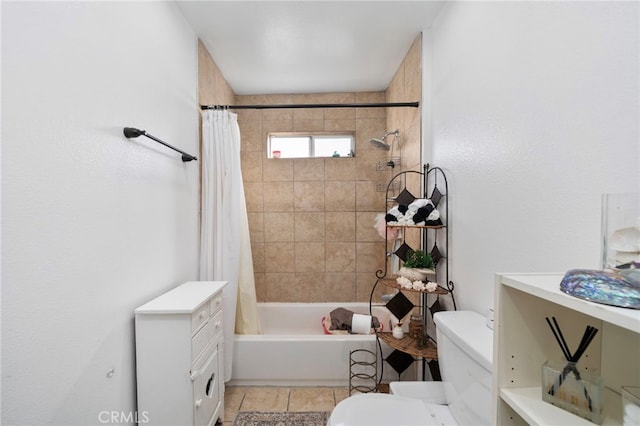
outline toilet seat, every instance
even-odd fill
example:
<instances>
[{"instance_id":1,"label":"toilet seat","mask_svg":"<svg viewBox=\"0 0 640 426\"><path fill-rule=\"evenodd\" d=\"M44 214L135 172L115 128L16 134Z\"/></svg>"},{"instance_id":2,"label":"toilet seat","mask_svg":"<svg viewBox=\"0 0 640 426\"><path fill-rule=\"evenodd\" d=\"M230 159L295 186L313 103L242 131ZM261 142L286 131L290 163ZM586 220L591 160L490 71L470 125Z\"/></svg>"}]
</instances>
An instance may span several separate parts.
<instances>
[{"instance_id":1,"label":"toilet seat","mask_svg":"<svg viewBox=\"0 0 640 426\"><path fill-rule=\"evenodd\" d=\"M453 425L457 424L447 406L426 403L418 399L388 394L370 393L352 396L337 404L328 421L328 426L420 426Z\"/></svg>"}]
</instances>

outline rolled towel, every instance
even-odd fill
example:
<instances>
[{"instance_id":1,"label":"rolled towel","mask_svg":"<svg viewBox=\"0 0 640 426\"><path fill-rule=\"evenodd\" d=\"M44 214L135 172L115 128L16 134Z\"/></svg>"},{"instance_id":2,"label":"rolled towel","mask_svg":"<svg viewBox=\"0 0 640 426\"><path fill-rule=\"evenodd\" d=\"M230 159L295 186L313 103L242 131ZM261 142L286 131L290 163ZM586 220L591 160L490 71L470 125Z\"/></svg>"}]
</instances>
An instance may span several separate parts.
<instances>
[{"instance_id":1,"label":"rolled towel","mask_svg":"<svg viewBox=\"0 0 640 426\"><path fill-rule=\"evenodd\" d=\"M429 204L422 207L417 210L417 214L419 214L425 217L427 217L434 211L434 207L433 206Z\"/></svg>"},{"instance_id":2,"label":"rolled towel","mask_svg":"<svg viewBox=\"0 0 640 426\"><path fill-rule=\"evenodd\" d=\"M330 330L346 330L352 333L352 323L354 312L341 307L335 309L330 313L331 323ZM371 319L371 323L370 327L374 327L376 329L380 328L380 323L377 317L373 316Z\"/></svg>"},{"instance_id":3,"label":"rolled towel","mask_svg":"<svg viewBox=\"0 0 640 426\"><path fill-rule=\"evenodd\" d=\"M413 202L409 204L408 209L414 212L415 212L419 209L426 206L428 203L432 203L429 200L422 198L421 199L417 199L413 201Z\"/></svg>"}]
</instances>

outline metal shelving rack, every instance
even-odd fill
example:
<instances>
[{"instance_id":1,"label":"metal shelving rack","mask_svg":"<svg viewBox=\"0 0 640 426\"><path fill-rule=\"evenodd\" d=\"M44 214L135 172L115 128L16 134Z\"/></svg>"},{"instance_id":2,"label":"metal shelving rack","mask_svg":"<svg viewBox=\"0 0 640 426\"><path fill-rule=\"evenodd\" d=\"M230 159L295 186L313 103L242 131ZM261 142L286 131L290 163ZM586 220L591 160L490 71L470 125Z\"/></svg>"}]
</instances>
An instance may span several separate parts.
<instances>
[{"instance_id":1,"label":"metal shelving rack","mask_svg":"<svg viewBox=\"0 0 640 426\"><path fill-rule=\"evenodd\" d=\"M430 167L427 163L421 171L403 171L392 177L387 185L385 212L397 204L409 204L413 199L424 198L430 199L438 210L442 224L421 226L413 225L387 225L385 235L386 262L383 269L376 271L376 282L371 290L370 303L371 308L375 291L379 283L399 291L386 305L396 317L403 318L414 308L418 307L425 325L426 345L419 345L416 339L406 336L402 339L395 339L389 331L376 333L379 353L382 359L381 341L395 350L381 362L381 372L378 380L381 381L385 362L389 363L399 375L415 361L414 357L423 361L422 376L425 380L425 360L437 360L437 348L433 336L429 334L428 326L432 321L432 314L443 309L439 302L440 295L450 295L454 311L456 307L454 295L454 285L449 276L449 236L448 203L449 195L447 177L440 167ZM435 263L436 281L438 288L433 292L429 292L402 288L397 284L395 275L390 275L389 265L395 255L402 261L408 249L414 250L421 249L430 253ZM397 249L389 251L389 230L393 228L402 228L402 245ZM405 241L407 232L420 232L420 247L410 248ZM405 292L419 293L419 305L414 305L402 293ZM416 192L412 193L407 187L407 182L417 177L419 188L411 188ZM394 314L394 309L399 309L399 315ZM429 302L432 297L436 301ZM398 193L398 187L403 189Z\"/></svg>"}]
</instances>

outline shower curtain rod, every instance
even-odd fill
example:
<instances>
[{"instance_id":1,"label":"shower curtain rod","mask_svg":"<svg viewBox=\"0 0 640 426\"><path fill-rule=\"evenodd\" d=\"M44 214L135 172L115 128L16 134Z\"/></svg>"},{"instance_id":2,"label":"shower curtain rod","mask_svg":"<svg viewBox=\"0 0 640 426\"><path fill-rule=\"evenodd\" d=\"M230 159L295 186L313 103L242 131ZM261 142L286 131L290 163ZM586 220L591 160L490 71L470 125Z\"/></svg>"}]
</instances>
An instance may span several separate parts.
<instances>
[{"instance_id":1,"label":"shower curtain rod","mask_svg":"<svg viewBox=\"0 0 640 426\"><path fill-rule=\"evenodd\" d=\"M293 104L271 105L201 105L201 110L218 109L293 109L316 108L367 108L390 107L419 107L419 102L414 102L381 103L357 103L335 104Z\"/></svg>"}]
</instances>

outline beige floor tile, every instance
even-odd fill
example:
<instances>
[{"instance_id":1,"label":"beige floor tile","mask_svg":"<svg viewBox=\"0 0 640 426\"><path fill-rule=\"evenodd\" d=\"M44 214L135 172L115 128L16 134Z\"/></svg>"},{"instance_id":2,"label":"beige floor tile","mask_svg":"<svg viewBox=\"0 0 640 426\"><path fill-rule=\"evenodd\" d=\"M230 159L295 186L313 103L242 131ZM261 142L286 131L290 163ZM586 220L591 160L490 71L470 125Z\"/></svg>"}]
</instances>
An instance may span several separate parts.
<instances>
[{"instance_id":1,"label":"beige floor tile","mask_svg":"<svg viewBox=\"0 0 640 426\"><path fill-rule=\"evenodd\" d=\"M245 394L247 388L243 387L234 387L226 386L225 388L224 403L225 407L224 412L224 422L232 422L236 415L239 410L244 398Z\"/></svg>"},{"instance_id":2,"label":"beige floor tile","mask_svg":"<svg viewBox=\"0 0 640 426\"><path fill-rule=\"evenodd\" d=\"M240 408L240 411L254 411L277 412L282 412L287 411L289 396L289 388L277 387L248 387L246 390L244 399Z\"/></svg>"},{"instance_id":3,"label":"beige floor tile","mask_svg":"<svg viewBox=\"0 0 640 426\"><path fill-rule=\"evenodd\" d=\"M333 388L302 387L300 388L293 388L290 390L289 405L288 411L296 412L305 411L332 411L335 405Z\"/></svg>"},{"instance_id":4,"label":"beige floor tile","mask_svg":"<svg viewBox=\"0 0 640 426\"><path fill-rule=\"evenodd\" d=\"M334 388L334 393L335 401L336 405L341 401L349 397L349 392L347 387L343 387L345 388Z\"/></svg>"}]
</instances>

